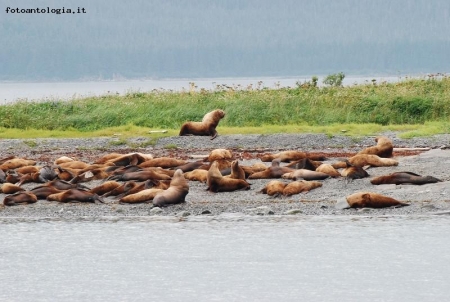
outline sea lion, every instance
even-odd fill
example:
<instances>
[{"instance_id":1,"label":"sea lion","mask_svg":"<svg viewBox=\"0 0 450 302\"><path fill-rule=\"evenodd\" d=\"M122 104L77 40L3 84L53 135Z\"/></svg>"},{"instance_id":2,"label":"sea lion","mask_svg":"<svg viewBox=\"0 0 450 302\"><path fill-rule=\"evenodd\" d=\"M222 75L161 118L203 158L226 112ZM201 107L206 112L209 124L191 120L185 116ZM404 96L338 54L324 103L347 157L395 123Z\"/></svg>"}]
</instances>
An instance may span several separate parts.
<instances>
[{"instance_id":1,"label":"sea lion","mask_svg":"<svg viewBox=\"0 0 450 302\"><path fill-rule=\"evenodd\" d=\"M52 186L40 185L42 186L38 186L28 191L29 192L33 194L39 199L45 199L50 195L52 194L65 192L67 190L61 190L56 188Z\"/></svg>"},{"instance_id":2,"label":"sea lion","mask_svg":"<svg viewBox=\"0 0 450 302\"><path fill-rule=\"evenodd\" d=\"M288 196L301 193L304 192L309 192L309 191L319 187L322 187L322 183L317 181L311 181L302 180L298 181L294 181L286 185L284 189L283 190L283 195Z\"/></svg>"},{"instance_id":3,"label":"sea lion","mask_svg":"<svg viewBox=\"0 0 450 302\"><path fill-rule=\"evenodd\" d=\"M323 180L330 177L330 175L321 172L313 171L305 169L299 169L292 171L293 172L283 174L282 177L284 179L291 179L295 180L299 179L308 180Z\"/></svg>"},{"instance_id":4,"label":"sea lion","mask_svg":"<svg viewBox=\"0 0 450 302\"><path fill-rule=\"evenodd\" d=\"M165 168L163 169L171 168L186 164L188 162L187 161L179 159L177 159L169 157L158 157L160 158L156 158L142 162L138 166L142 168L151 167L156 167Z\"/></svg>"},{"instance_id":5,"label":"sea lion","mask_svg":"<svg viewBox=\"0 0 450 302\"><path fill-rule=\"evenodd\" d=\"M265 165L265 164L261 162L256 162L258 163L255 163L251 166L240 165L240 167L244 170L245 174L245 178L247 178L251 175L257 172L261 172L267 169L269 167Z\"/></svg>"},{"instance_id":6,"label":"sea lion","mask_svg":"<svg viewBox=\"0 0 450 302\"><path fill-rule=\"evenodd\" d=\"M345 162L346 166L341 172L341 174L342 176L347 178L348 179L360 179L371 176L367 173L367 171L361 167L356 165L352 165L347 159Z\"/></svg>"},{"instance_id":7,"label":"sea lion","mask_svg":"<svg viewBox=\"0 0 450 302\"><path fill-rule=\"evenodd\" d=\"M154 172L156 171L150 170L140 170L142 171L130 172L119 175L115 175L108 178L110 180L128 181L130 180L141 181L145 181L151 179L163 180L167 180L171 179L171 177L165 174Z\"/></svg>"},{"instance_id":8,"label":"sea lion","mask_svg":"<svg viewBox=\"0 0 450 302\"><path fill-rule=\"evenodd\" d=\"M54 162L55 165L57 165L67 162L75 161L76 160L70 157L64 156L61 157L57 158Z\"/></svg>"},{"instance_id":9,"label":"sea lion","mask_svg":"<svg viewBox=\"0 0 450 302\"><path fill-rule=\"evenodd\" d=\"M362 208L366 207L373 208L381 208L395 206L408 206L409 204L384 195L378 193L368 192L359 192L350 195L342 199L338 200L337 205L336 203L336 208L340 209L349 208L349 207L354 208Z\"/></svg>"},{"instance_id":10,"label":"sea lion","mask_svg":"<svg viewBox=\"0 0 450 302\"><path fill-rule=\"evenodd\" d=\"M187 180L184 178L182 170L178 169L175 173L171 181L168 189L163 191L159 193L154 197L153 202L154 206L158 206L158 207L181 203L185 202L185 198L189 191L189 186Z\"/></svg>"},{"instance_id":11,"label":"sea lion","mask_svg":"<svg viewBox=\"0 0 450 302\"><path fill-rule=\"evenodd\" d=\"M221 159L213 161L216 162L218 164L218 168L219 170L223 170L227 169L231 167L231 161L226 159ZM211 163L210 163L202 165L197 169L200 169L209 170L211 166Z\"/></svg>"},{"instance_id":12,"label":"sea lion","mask_svg":"<svg viewBox=\"0 0 450 302\"><path fill-rule=\"evenodd\" d=\"M270 162L274 160L274 159L278 159L282 162L288 162L300 160L304 158L307 158L307 154L305 153L306 152L289 150L290 151L282 151L277 153L273 153L263 154L260 159L264 162Z\"/></svg>"},{"instance_id":13,"label":"sea lion","mask_svg":"<svg viewBox=\"0 0 450 302\"><path fill-rule=\"evenodd\" d=\"M25 191L26 190L18 185L17 185L10 183L4 183L1 187L1 192L5 194L11 194L16 193L21 191Z\"/></svg>"},{"instance_id":14,"label":"sea lion","mask_svg":"<svg viewBox=\"0 0 450 302\"><path fill-rule=\"evenodd\" d=\"M227 177L235 179L246 179L245 171L239 165L238 159L231 162L231 171L230 175L224 176Z\"/></svg>"},{"instance_id":15,"label":"sea lion","mask_svg":"<svg viewBox=\"0 0 450 302\"><path fill-rule=\"evenodd\" d=\"M297 161L293 161L285 166L290 168L297 169L307 169L313 171L315 171L322 163L323 162L315 161L314 161L308 158L304 158L302 159Z\"/></svg>"},{"instance_id":16,"label":"sea lion","mask_svg":"<svg viewBox=\"0 0 450 302\"><path fill-rule=\"evenodd\" d=\"M28 204L35 203L39 200L37 198L34 194L27 192L17 192L17 193L10 195L6 196L3 201L4 206L12 206L22 204Z\"/></svg>"},{"instance_id":17,"label":"sea lion","mask_svg":"<svg viewBox=\"0 0 450 302\"><path fill-rule=\"evenodd\" d=\"M86 168L90 165L82 161L71 161L69 162L65 162L58 165L60 167L66 169L84 169Z\"/></svg>"},{"instance_id":18,"label":"sea lion","mask_svg":"<svg viewBox=\"0 0 450 302\"><path fill-rule=\"evenodd\" d=\"M36 165L36 161L28 159L22 158L14 158L7 160L0 165L0 169L4 171L15 169L26 166L31 166Z\"/></svg>"},{"instance_id":19,"label":"sea lion","mask_svg":"<svg viewBox=\"0 0 450 302\"><path fill-rule=\"evenodd\" d=\"M200 169L195 169L195 170L188 172L184 173L184 177L188 180L195 181L206 182L207 180L208 170Z\"/></svg>"},{"instance_id":20,"label":"sea lion","mask_svg":"<svg viewBox=\"0 0 450 302\"><path fill-rule=\"evenodd\" d=\"M30 174L38 172L41 168L41 166L32 165L30 166L23 166L16 169L15 168L16 172L23 174Z\"/></svg>"},{"instance_id":21,"label":"sea lion","mask_svg":"<svg viewBox=\"0 0 450 302\"><path fill-rule=\"evenodd\" d=\"M197 160L199 161L189 162L183 165L178 166L172 169L175 169L173 170L181 169L184 173L192 171L199 168L200 166L204 165L204 164L203 160Z\"/></svg>"},{"instance_id":22,"label":"sea lion","mask_svg":"<svg viewBox=\"0 0 450 302\"><path fill-rule=\"evenodd\" d=\"M151 179L144 182L140 183L139 183L128 191L121 194L117 195L118 198L122 198L122 197L137 193L150 188L157 189L165 190L169 188L170 184L170 180L163 180L165 181L159 180L151 180Z\"/></svg>"},{"instance_id":23,"label":"sea lion","mask_svg":"<svg viewBox=\"0 0 450 302\"><path fill-rule=\"evenodd\" d=\"M281 181L277 180L273 180L269 182L268 182L260 192L261 193L266 194L270 196L278 196L281 194L283 194L283 191L287 184Z\"/></svg>"},{"instance_id":24,"label":"sea lion","mask_svg":"<svg viewBox=\"0 0 450 302\"><path fill-rule=\"evenodd\" d=\"M104 203L103 199L101 197L96 194L91 193L88 191L77 189L70 189L63 192L54 194L48 195L46 199L50 201L56 201L65 203L68 202L90 202L94 203L97 201Z\"/></svg>"},{"instance_id":25,"label":"sea lion","mask_svg":"<svg viewBox=\"0 0 450 302\"><path fill-rule=\"evenodd\" d=\"M63 190L67 190L73 188L77 188L90 190L86 187L81 184L73 184L69 182L60 179L56 179L51 181L50 181L43 184L42 186L51 186L57 188L55 189Z\"/></svg>"},{"instance_id":26,"label":"sea lion","mask_svg":"<svg viewBox=\"0 0 450 302\"><path fill-rule=\"evenodd\" d=\"M377 145L366 148L359 152L357 153L360 154L371 154L376 155L383 158L388 158L393 156L393 146L392 141L388 138L384 136L378 136L374 139L377 143Z\"/></svg>"},{"instance_id":27,"label":"sea lion","mask_svg":"<svg viewBox=\"0 0 450 302\"><path fill-rule=\"evenodd\" d=\"M397 184L395 185L404 184L424 185L423 184L442 182L443 181L432 176L423 176L410 172L396 172L391 174L382 176L376 177L371 180L371 183L375 185L386 184Z\"/></svg>"},{"instance_id":28,"label":"sea lion","mask_svg":"<svg viewBox=\"0 0 450 302\"><path fill-rule=\"evenodd\" d=\"M47 180L41 177L40 173L38 172L34 173L22 174L18 182L17 181L17 185L21 186L22 184L32 182L39 183L43 183L47 182Z\"/></svg>"},{"instance_id":29,"label":"sea lion","mask_svg":"<svg viewBox=\"0 0 450 302\"><path fill-rule=\"evenodd\" d=\"M279 159L274 159L270 167L263 171L254 173L249 176L248 179L260 179L277 178L281 178L283 174L289 173L294 171L295 169L290 168L286 167L281 167L280 164L281 160Z\"/></svg>"},{"instance_id":30,"label":"sea lion","mask_svg":"<svg viewBox=\"0 0 450 302\"><path fill-rule=\"evenodd\" d=\"M225 117L225 113L223 110L217 109L206 114L203 118L201 122L192 122L192 121L184 123L180 129L179 136L191 135L202 136L211 136L211 140L215 139L218 134L216 129L221 119Z\"/></svg>"},{"instance_id":31,"label":"sea lion","mask_svg":"<svg viewBox=\"0 0 450 302\"><path fill-rule=\"evenodd\" d=\"M107 163L111 163L115 165L116 166L120 166L137 165L147 160L153 159L153 157L149 158L143 156L139 153L127 153L129 154L122 155L104 162Z\"/></svg>"},{"instance_id":32,"label":"sea lion","mask_svg":"<svg viewBox=\"0 0 450 302\"><path fill-rule=\"evenodd\" d=\"M316 172L321 172L329 175L334 178L339 177L342 175L333 167L329 164L321 164L320 166L316 168Z\"/></svg>"},{"instance_id":33,"label":"sea lion","mask_svg":"<svg viewBox=\"0 0 450 302\"><path fill-rule=\"evenodd\" d=\"M92 180L99 180L109 178L110 174L101 169L93 169L80 174L79 174L72 179L71 178L70 183L88 182Z\"/></svg>"},{"instance_id":34,"label":"sea lion","mask_svg":"<svg viewBox=\"0 0 450 302\"><path fill-rule=\"evenodd\" d=\"M227 149L215 149L210 152L210 154L203 160L205 160L211 163L216 160L229 160L233 159L233 155L231 151Z\"/></svg>"},{"instance_id":35,"label":"sea lion","mask_svg":"<svg viewBox=\"0 0 450 302\"><path fill-rule=\"evenodd\" d=\"M211 165L211 166L208 172L207 179L207 189L212 192L227 192L239 190L243 189L247 190L250 189L250 184L246 181L242 179L238 179L228 178L223 177L219 169L218 168L218 164L215 160Z\"/></svg>"},{"instance_id":36,"label":"sea lion","mask_svg":"<svg viewBox=\"0 0 450 302\"><path fill-rule=\"evenodd\" d=\"M353 165L362 167L368 165L374 167L393 166L397 166L399 162L395 160L390 158L382 158L376 155L368 154L356 154L355 156L351 157L350 157L348 161Z\"/></svg>"},{"instance_id":37,"label":"sea lion","mask_svg":"<svg viewBox=\"0 0 450 302\"><path fill-rule=\"evenodd\" d=\"M156 195L164 191L163 189L151 188L149 189L145 189L139 192L132 194L130 194L121 198L120 197L119 203L141 203L145 202L148 203L152 201Z\"/></svg>"},{"instance_id":38,"label":"sea lion","mask_svg":"<svg viewBox=\"0 0 450 302\"><path fill-rule=\"evenodd\" d=\"M115 181L106 181L106 182L89 190L90 193L93 193L98 195L102 195L113 190L121 185L119 182Z\"/></svg>"},{"instance_id":39,"label":"sea lion","mask_svg":"<svg viewBox=\"0 0 450 302\"><path fill-rule=\"evenodd\" d=\"M125 194L135 187L139 185L139 184L134 181L128 181L116 188L104 194L103 193L103 197L113 196L117 196Z\"/></svg>"}]
</instances>

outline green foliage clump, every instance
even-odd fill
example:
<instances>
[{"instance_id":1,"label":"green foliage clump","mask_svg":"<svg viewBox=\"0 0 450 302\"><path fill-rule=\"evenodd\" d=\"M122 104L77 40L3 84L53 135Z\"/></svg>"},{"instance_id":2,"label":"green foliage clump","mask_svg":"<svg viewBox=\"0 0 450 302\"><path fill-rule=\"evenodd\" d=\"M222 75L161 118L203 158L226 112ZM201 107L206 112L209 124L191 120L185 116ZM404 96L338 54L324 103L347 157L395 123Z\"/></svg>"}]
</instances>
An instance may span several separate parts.
<instances>
[{"instance_id":1,"label":"green foliage clump","mask_svg":"<svg viewBox=\"0 0 450 302\"><path fill-rule=\"evenodd\" d=\"M326 85L337 87L343 86L342 85L343 79L345 78L345 74L341 72L340 73L332 74L329 75L324 78L323 83Z\"/></svg>"}]
</instances>

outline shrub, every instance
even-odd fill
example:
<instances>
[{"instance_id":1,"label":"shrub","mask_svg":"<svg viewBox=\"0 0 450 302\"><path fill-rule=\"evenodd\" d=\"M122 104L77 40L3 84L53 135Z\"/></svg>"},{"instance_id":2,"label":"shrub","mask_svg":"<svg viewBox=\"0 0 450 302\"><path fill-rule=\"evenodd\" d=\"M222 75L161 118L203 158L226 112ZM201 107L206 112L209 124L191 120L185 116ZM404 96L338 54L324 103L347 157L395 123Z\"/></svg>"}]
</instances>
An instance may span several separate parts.
<instances>
[{"instance_id":1,"label":"shrub","mask_svg":"<svg viewBox=\"0 0 450 302\"><path fill-rule=\"evenodd\" d=\"M342 82L345 77L345 74L341 72L340 73L332 74L328 75L323 81L324 84L337 87L342 86Z\"/></svg>"}]
</instances>

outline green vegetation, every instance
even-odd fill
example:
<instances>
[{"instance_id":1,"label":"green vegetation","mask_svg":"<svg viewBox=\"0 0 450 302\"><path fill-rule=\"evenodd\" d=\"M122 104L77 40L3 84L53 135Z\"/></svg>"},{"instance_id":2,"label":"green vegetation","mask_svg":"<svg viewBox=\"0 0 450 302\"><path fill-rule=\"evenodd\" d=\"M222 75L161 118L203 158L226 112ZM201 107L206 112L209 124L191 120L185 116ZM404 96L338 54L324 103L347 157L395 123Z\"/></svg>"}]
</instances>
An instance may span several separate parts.
<instances>
[{"instance_id":1,"label":"green vegetation","mask_svg":"<svg viewBox=\"0 0 450 302\"><path fill-rule=\"evenodd\" d=\"M340 73L332 74L327 76L323 81L324 84L326 85L333 86L337 87L342 86L343 79L345 78L345 74L341 72Z\"/></svg>"},{"instance_id":2,"label":"green vegetation","mask_svg":"<svg viewBox=\"0 0 450 302\"><path fill-rule=\"evenodd\" d=\"M67 101L18 102L14 104L0 106L0 138L16 137L25 138L48 137L110 136L116 134L122 135L118 142L125 145L127 136L151 136L149 144L159 137L176 135L182 123L186 121L200 121L205 113L218 108L225 110L226 116L220 123L218 128L219 134L242 133L320 132L332 135L345 130L345 135L353 135L384 130L401 128L405 131L414 131L415 135L450 132L450 78L444 76L439 78L413 79L395 83L373 83L348 87L330 86L320 88L313 85L298 85L294 88L269 89L263 87L253 88L229 87L221 85L210 91L205 90L175 93L164 91L156 91L149 93L134 92L123 96L106 96ZM149 130L168 129L167 133L149 134Z\"/></svg>"}]
</instances>

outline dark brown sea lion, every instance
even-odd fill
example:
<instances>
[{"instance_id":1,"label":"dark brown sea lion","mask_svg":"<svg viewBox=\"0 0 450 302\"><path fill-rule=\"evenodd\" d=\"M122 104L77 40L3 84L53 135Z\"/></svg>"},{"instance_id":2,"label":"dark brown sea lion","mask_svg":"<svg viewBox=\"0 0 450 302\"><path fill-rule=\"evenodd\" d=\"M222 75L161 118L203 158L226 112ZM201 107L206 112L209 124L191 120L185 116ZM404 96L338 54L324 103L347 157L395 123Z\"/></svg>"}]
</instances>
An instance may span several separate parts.
<instances>
[{"instance_id":1,"label":"dark brown sea lion","mask_svg":"<svg viewBox=\"0 0 450 302\"><path fill-rule=\"evenodd\" d=\"M326 179L330 177L330 175L321 172L313 171L305 169L298 169L291 172L283 174L282 177L284 179L291 179L295 180L299 179L308 180L322 180Z\"/></svg>"},{"instance_id":2,"label":"dark brown sea lion","mask_svg":"<svg viewBox=\"0 0 450 302\"><path fill-rule=\"evenodd\" d=\"M153 159L153 157L149 158L144 156L140 153L127 153L129 154L122 155L104 162L107 163L111 163L117 166L137 165L147 160Z\"/></svg>"},{"instance_id":3,"label":"dark brown sea lion","mask_svg":"<svg viewBox=\"0 0 450 302\"><path fill-rule=\"evenodd\" d=\"M189 135L204 136L211 136L211 140L217 137L218 133L217 133L216 129L221 119L225 117L225 113L223 110L217 109L206 114L203 118L201 122L192 122L192 121L184 123L181 128L179 134L181 136Z\"/></svg>"},{"instance_id":4,"label":"dark brown sea lion","mask_svg":"<svg viewBox=\"0 0 450 302\"><path fill-rule=\"evenodd\" d=\"M34 172L36 173L30 173L21 175L21 176L18 182L16 183L20 186L25 183L33 182L36 183L44 183L48 181L40 176L42 175L38 172Z\"/></svg>"},{"instance_id":5,"label":"dark brown sea lion","mask_svg":"<svg viewBox=\"0 0 450 302\"><path fill-rule=\"evenodd\" d=\"M280 164L281 159L274 159L270 167L263 171L254 173L249 176L248 179L260 179L277 178L281 178L283 174L289 173L294 171L295 169L290 168L286 167L281 167Z\"/></svg>"},{"instance_id":6,"label":"dark brown sea lion","mask_svg":"<svg viewBox=\"0 0 450 302\"><path fill-rule=\"evenodd\" d=\"M64 180L56 179L49 182L44 183L42 186L51 186L57 188L55 189L63 190L67 190L73 188L90 189L81 184L73 184Z\"/></svg>"},{"instance_id":7,"label":"dark brown sea lion","mask_svg":"<svg viewBox=\"0 0 450 302\"><path fill-rule=\"evenodd\" d=\"M408 206L409 204L384 195L378 193L368 192L359 192L348 196L345 198L338 200L337 205L336 203L336 208L340 209L349 208L347 207L356 208L362 208L366 207L373 208L381 208L395 206Z\"/></svg>"},{"instance_id":8,"label":"dark brown sea lion","mask_svg":"<svg viewBox=\"0 0 450 302\"><path fill-rule=\"evenodd\" d=\"M243 189L247 190L250 189L250 184L246 181L242 179L238 179L228 178L223 177L219 170L217 161L212 163L207 176L207 182L208 190L212 192L227 192L239 190Z\"/></svg>"},{"instance_id":9,"label":"dark brown sea lion","mask_svg":"<svg viewBox=\"0 0 450 302\"><path fill-rule=\"evenodd\" d=\"M349 161L346 160L345 162L346 166L341 172L341 174L342 176L347 178L348 179L360 179L371 176L367 173L367 171L361 167L356 165L352 165Z\"/></svg>"},{"instance_id":10,"label":"dark brown sea lion","mask_svg":"<svg viewBox=\"0 0 450 302\"><path fill-rule=\"evenodd\" d=\"M172 169L175 169L173 170L181 169L184 173L192 171L199 168L200 166L204 165L204 164L203 160L197 160L199 161L189 162L183 165L178 166Z\"/></svg>"},{"instance_id":11,"label":"dark brown sea lion","mask_svg":"<svg viewBox=\"0 0 450 302\"><path fill-rule=\"evenodd\" d=\"M295 181L290 183L286 185L283 191L283 195L288 196L305 192L309 192L309 191L319 187L322 187L322 183L317 181L309 181L301 180L299 181Z\"/></svg>"},{"instance_id":12,"label":"dark brown sea lion","mask_svg":"<svg viewBox=\"0 0 450 302\"><path fill-rule=\"evenodd\" d=\"M109 181L110 180L129 181L130 180L141 181L145 181L150 179L163 180L167 180L171 179L171 177L165 174L158 173L152 170L141 170L143 171L130 172L119 175L116 175L109 177Z\"/></svg>"},{"instance_id":13,"label":"dark brown sea lion","mask_svg":"<svg viewBox=\"0 0 450 302\"><path fill-rule=\"evenodd\" d=\"M189 191L189 186L187 180L184 178L182 170L178 169L175 173L171 181L170 186L167 190L159 193L154 197L153 202L154 206L158 206L159 207L164 206L181 203L185 202L185 198Z\"/></svg>"},{"instance_id":14,"label":"dark brown sea lion","mask_svg":"<svg viewBox=\"0 0 450 302\"><path fill-rule=\"evenodd\" d=\"M139 184L134 181L128 181L116 188L104 194L103 193L103 197L114 196L125 194L135 187L139 185Z\"/></svg>"},{"instance_id":15,"label":"dark brown sea lion","mask_svg":"<svg viewBox=\"0 0 450 302\"><path fill-rule=\"evenodd\" d=\"M297 169L307 169L313 171L315 171L322 163L323 162L315 161L314 161L308 158L304 158L302 159L297 161L293 161L285 166L290 168Z\"/></svg>"},{"instance_id":16,"label":"dark brown sea lion","mask_svg":"<svg viewBox=\"0 0 450 302\"><path fill-rule=\"evenodd\" d=\"M33 194L39 199L46 199L49 195L57 193L61 193L67 190L61 190L56 188L52 186L48 186L40 185L42 186L38 186L28 191L29 192Z\"/></svg>"},{"instance_id":17,"label":"dark brown sea lion","mask_svg":"<svg viewBox=\"0 0 450 302\"><path fill-rule=\"evenodd\" d=\"M104 203L103 199L99 196L96 194L91 193L88 191L77 189L69 189L69 190L59 193L52 194L48 196L47 195L47 200L52 201L56 201L65 203L68 202L90 202L94 203L97 201Z\"/></svg>"},{"instance_id":18,"label":"dark brown sea lion","mask_svg":"<svg viewBox=\"0 0 450 302\"><path fill-rule=\"evenodd\" d=\"M34 194L27 192L17 192L17 193L10 195L6 196L3 201L4 206L11 206L23 204L28 204L35 203L39 200L37 198Z\"/></svg>"},{"instance_id":19,"label":"dark brown sea lion","mask_svg":"<svg viewBox=\"0 0 450 302\"><path fill-rule=\"evenodd\" d=\"M392 141L388 138L383 136L379 136L374 139L377 143L377 145L366 148L359 152L358 154L371 154L376 155L383 158L388 158L393 156L393 146Z\"/></svg>"},{"instance_id":20,"label":"dark brown sea lion","mask_svg":"<svg viewBox=\"0 0 450 302\"><path fill-rule=\"evenodd\" d=\"M397 184L395 185L404 184L408 184L421 185L431 183L435 183L443 181L432 176L423 176L410 172L396 172L391 174L382 176L376 177L371 180L371 183L375 185L386 184Z\"/></svg>"},{"instance_id":21,"label":"dark brown sea lion","mask_svg":"<svg viewBox=\"0 0 450 302\"><path fill-rule=\"evenodd\" d=\"M270 196L277 196L283 194L283 191L287 184L281 181L277 180L273 180L269 182L268 182L260 192L264 194L266 194Z\"/></svg>"}]
</instances>

